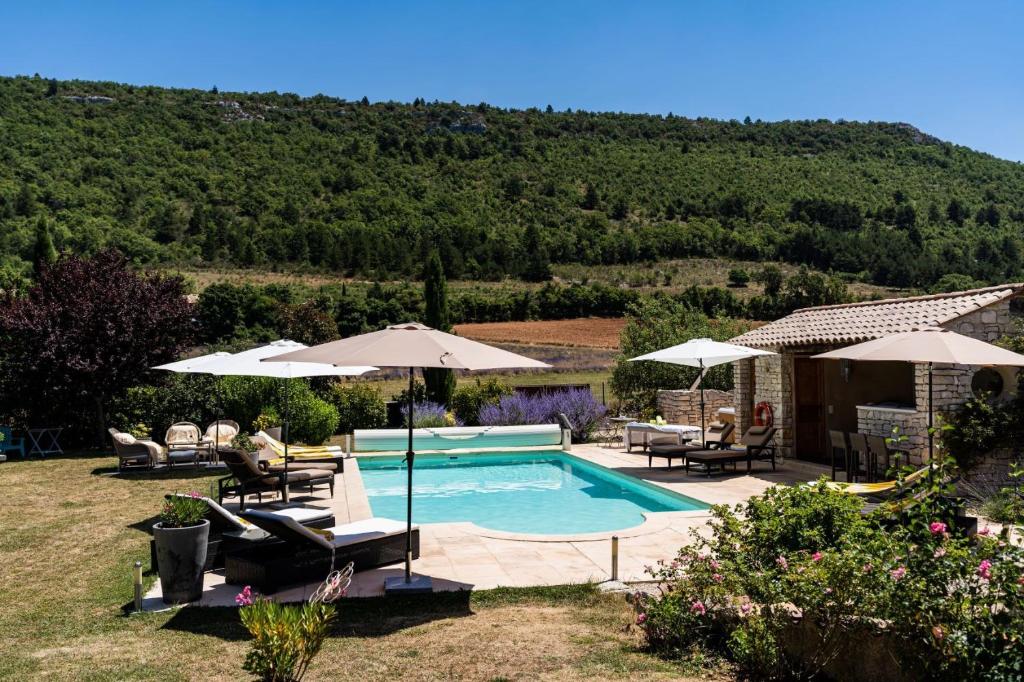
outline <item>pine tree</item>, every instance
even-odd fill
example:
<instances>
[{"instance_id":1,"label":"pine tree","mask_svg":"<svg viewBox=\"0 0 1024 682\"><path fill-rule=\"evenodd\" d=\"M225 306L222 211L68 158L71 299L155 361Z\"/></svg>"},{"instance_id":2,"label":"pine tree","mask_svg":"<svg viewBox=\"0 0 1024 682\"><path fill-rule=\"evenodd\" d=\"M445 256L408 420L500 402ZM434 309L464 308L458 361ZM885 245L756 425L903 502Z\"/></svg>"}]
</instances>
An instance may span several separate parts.
<instances>
[{"instance_id":1,"label":"pine tree","mask_svg":"<svg viewBox=\"0 0 1024 682\"><path fill-rule=\"evenodd\" d=\"M35 242L33 252L33 265L36 276L38 276L43 268L53 264L58 260L58 255L51 236L49 225L45 217L41 214L36 224Z\"/></svg>"},{"instance_id":2,"label":"pine tree","mask_svg":"<svg viewBox=\"0 0 1024 682\"><path fill-rule=\"evenodd\" d=\"M429 326L448 333L451 329L446 279L443 265L438 252L435 248L429 255L424 273L425 323ZM427 399L443 405L449 405L455 386L455 376L451 370L438 368L428 368L423 370Z\"/></svg>"}]
</instances>

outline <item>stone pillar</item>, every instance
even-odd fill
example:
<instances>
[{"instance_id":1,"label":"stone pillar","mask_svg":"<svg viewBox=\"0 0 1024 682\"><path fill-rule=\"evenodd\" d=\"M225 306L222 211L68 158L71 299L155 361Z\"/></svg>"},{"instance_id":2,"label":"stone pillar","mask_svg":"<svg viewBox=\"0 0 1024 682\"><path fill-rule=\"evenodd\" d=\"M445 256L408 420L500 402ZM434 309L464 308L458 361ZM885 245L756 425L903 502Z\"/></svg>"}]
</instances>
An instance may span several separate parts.
<instances>
[{"instance_id":1,"label":"stone pillar","mask_svg":"<svg viewBox=\"0 0 1024 682\"><path fill-rule=\"evenodd\" d=\"M754 359L737 361L733 365L734 389L734 403L736 422L736 431L741 435L753 422L754 390L755 392L754 378L755 372Z\"/></svg>"}]
</instances>

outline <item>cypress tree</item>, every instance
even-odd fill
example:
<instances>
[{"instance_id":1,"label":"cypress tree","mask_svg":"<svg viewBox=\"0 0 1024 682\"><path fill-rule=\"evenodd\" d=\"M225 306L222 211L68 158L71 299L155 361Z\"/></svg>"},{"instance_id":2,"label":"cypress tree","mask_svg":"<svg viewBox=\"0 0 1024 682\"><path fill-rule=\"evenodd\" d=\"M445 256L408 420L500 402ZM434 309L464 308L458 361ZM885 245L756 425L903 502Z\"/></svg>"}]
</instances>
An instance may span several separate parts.
<instances>
[{"instance_id":1,"label":"cypress tree","mask_svg":"<svg viewBox=\"0 0 1024 682\"><path fill-rule=\"evenodd\" d=\"M546 249L541 240L540 231L536 224L531 223L526 230L524 238L524 248L526 257L524 269L522 275L524 280L535 282L547 281L551 279L550 263Z\"/></svg>"},{"instance_id":2,"label":"cypress tree","mask_svg":"<svg viewBox=\"0 0 1024 682\"><path fill-rule=\"evenodd\" d=\"M37 220L35 234L35 242L33 252L33 265L35 273L38 276L43 267L51 265L57 261L58 255L53 242L48 222L44 216L40 215L39 219Z\"/></svg>"},{"instance_id":3,"label":"cypress tree","mask_svg":"<svg viewBox=\"0 0 1024 682\"><path fill-rule=\"evenodd\" d=\"M424 272L425 325L448 333L451 329L446 279L443 266L438 251L434 248L428 258ZM427 398L432 401L444 405L449 405L455 386L455 376L451 370L436 368L428 368L423 371Z\"/></svg>"}]
</instances>

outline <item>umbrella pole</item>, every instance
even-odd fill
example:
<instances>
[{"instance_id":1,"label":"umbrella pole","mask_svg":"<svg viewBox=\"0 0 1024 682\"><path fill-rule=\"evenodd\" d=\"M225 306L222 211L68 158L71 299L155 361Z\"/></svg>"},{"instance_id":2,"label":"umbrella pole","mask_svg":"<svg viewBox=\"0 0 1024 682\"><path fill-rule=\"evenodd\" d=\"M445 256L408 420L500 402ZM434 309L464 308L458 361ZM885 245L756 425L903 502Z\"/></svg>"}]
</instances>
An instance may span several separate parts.
<instances>
[{"instance_id":1,"label":"umbrella pole","mask_svg":"<svg viewBox=\"0 0 1024 682\"><path fill-rule=\"evenodd\" d=\"M288 460L289 424L289 391L290 379L285 378L284 402L285 414L282 431L282 435L284 442L284 473L283 496L285 502L289 502Z\"/></svg>"},{"instance_id":2,"label":"umbrella pole","mask_svg":"<svg viewBox=\"0 0 1024 682\"><path fill-rule=\"evenodd\" d=\"M414 368L410 366L409 371L408 409L408 447L406 455L407 467L407 519L405 565L405 583L411 583L412 541L412 495L414 454L413 447L414 377Z\"/></svg>"},{"instance_id":3,"label":"umbrella pole","mask_svg":"<svg viewBox=\"0 0 1024 682\"><path fill-rule=\"evenodd\" d=\"M700 387L701 428L701 440L703 449L707 449L705 422L705 400L703 383L704 371L703 358L699 359L700 367L699 383Z\"/></svg>"}]
</instances>

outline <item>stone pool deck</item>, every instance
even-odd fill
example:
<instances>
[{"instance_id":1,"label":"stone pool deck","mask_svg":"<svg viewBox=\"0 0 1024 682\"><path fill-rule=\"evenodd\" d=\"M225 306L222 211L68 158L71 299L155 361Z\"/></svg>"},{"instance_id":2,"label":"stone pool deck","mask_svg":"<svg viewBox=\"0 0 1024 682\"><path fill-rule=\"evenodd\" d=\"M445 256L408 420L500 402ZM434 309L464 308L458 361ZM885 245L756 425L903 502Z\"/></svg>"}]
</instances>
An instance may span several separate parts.
<instances>
[{"instance_id":1,"label":"stone pool deck","mask_svg":"<svg viewBox=\"0 0 1024 682\"><path fill-rule=\"evenodd\" d=\"M611 579L611 535L619 535L619 581L634 582L646 580L645 567L674 556L679 547L690 541L692 531L703 526L708 518L706 511L648 513L644 523L633 528L607 533L561 536L536 536L493 531L468 523L421 524L421 557L412 564L414 573L432 577L435 590L484 589L512 586L533 586L606 581ZM572 455L705 502L736 504L774 485L813 481L827 469L791 459L780 464L773 474L769 463L755 462L752 474L739 473L706 477L697 473L686 477L680 464L670 471L655 459L655 468L648 468L646 454L589 444L573 446ZM333 500L320 493L314 497L293 495L293 502L331 508L339 524L371 517L370 505L363 487L357 459L346 460L345 474L339 476ZM357 573L348 592L350 596L382 595L385 577L403 573L401 565ZM200 605L216 606L233 605L239 587L225 585L221 574L209 573ZM274 596L280 600L300 600L310 595L315 584L281 592ZM147 605L159 603L159 582L147 596Z\"/></svg>"}]
</instances>

